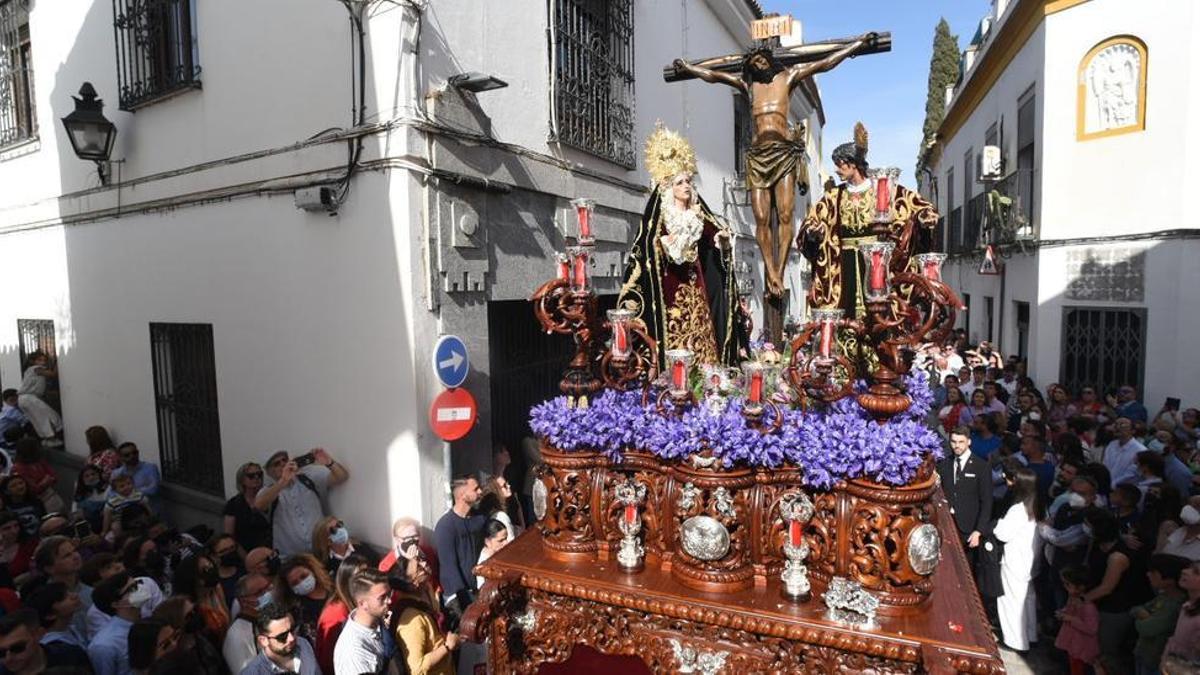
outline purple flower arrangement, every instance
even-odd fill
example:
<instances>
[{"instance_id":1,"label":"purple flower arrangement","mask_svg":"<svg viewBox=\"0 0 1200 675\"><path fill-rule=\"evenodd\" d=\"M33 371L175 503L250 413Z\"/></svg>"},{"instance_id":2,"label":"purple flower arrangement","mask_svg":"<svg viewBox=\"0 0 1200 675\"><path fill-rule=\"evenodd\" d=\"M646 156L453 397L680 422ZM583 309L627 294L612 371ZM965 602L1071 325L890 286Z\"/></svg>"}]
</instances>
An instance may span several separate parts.
<instances>
[{"instance_id":1,"label":"purple flower arrangement","mask_svg":"<svg viewBox=\"0 0 1200 675\"><path fill-rule=\"evenodd\" d=\"M941 458L943 452L939 436L922 422L933 401L925 373L919 372L903 378L912 403L908 410L884 424L877 424L851 396L819 410L802 411L780 408L783 419L779 433L764 434L746 424L740 399L730 399L722 409L700 404L687 409L681 416L659 415L652 401L643 407L641 391L607 391L593 400L588 408L569 408L566 397L553 398L531 409L530 424L533 431L561 451L597 451L618 462L625 451L642 450L666 460L681 460L707 449L727 467L777 468L788 464L801 468L806 486L826 490L842 479L864 479L898 487L911 481L928 455ZM769 412L763 425L773 422Z\"/></svg>"}]
</instances>

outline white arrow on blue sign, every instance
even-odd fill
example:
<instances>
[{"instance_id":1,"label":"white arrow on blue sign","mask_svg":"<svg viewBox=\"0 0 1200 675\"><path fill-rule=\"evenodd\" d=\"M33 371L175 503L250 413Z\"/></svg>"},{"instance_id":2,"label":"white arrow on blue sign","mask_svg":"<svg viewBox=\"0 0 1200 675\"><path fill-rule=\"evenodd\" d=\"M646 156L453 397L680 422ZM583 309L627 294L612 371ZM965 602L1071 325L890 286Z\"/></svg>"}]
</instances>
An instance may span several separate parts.
<instances>
[{"instance_id":1,"label":"white arrow on blue sign","mask_svg":"<svg viewBox=\"0 0 1200 675\"><path fill-rule=\"evenodd\" d=\"M440 337L435 345L433 356L433 364L436 375L443 385L449 388L457 388L464 382L470 369L470 363L466 347L462 339L454 335L445 335Z\"/></svg>"}]
</instances>

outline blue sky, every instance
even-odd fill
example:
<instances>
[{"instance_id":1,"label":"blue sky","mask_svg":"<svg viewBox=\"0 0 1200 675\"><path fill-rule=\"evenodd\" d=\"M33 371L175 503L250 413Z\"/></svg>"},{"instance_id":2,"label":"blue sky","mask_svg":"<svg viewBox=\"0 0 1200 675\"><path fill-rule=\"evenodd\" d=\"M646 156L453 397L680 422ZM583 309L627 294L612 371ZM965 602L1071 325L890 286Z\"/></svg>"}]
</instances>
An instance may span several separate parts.
<instances>
[{"instance_id":1,"label":"blue sky","mask_svg":"<svg viewBox=\"0 0 1200 675\"><path fill-rule=\"evenodd\" d=\"M913 170L924 119L928 73L935 25L944 16L959 39L960 50L970 41L980 20L990 9L990 0L865 0L830 2L826 0L761 0L765 11L791 15L802 23L804 41L812 41L853 36L869 31L892 32L892 52L847 60L830 72L817 77L826 117L823 139L825 155L821 161L827 172L833 173L829 155L836 145L850 140L855 122L861 120L870 134L869 162L874 167L895 166L902 170L901 182L914 187Z\"/></svg>"}]
</instances>

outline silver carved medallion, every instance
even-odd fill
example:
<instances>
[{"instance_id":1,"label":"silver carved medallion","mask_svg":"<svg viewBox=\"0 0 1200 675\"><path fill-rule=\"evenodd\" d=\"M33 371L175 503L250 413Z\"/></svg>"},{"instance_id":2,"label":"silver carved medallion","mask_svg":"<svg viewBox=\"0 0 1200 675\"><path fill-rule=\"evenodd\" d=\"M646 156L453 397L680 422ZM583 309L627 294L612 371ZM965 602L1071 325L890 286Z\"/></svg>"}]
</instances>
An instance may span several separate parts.
<instances>
[{"instance_id":1,"label":"silver carved medallion","mask_svg":"<svg viewBox=\"0 0 1200 675\"><path fill-rule=\"evenodd\" d=\"M728 553L730 546L730 539L729 532L722 523L712 517L702 515L689 518L682 523L681 530L681 541L684 552L696 559L706 561L719 560Z\"/></svg>"},{"instance_id":2,"label":"silver carved medallion","mask_svg":"<svg viewBox=\"0 0 1200 675\"><path fill-rule=\"evenodd\" d=\"M936 526L927 523L918 526L911 531L908 537L908 556L910 565L916 573L927 576L935 570L940 558L941 538Z\"/></svg>"},{"instance_id":3,"label":"silver carved medallion","mask_svg":"<svg viewBox=\"0 0 1200 675\"><path fill-rule=\"evenodd\" d=\"M535 480L532 485L531 494L534 514L537 520L541 520L546 516L548 494L545 484L540 480Z\"/></svg>"}]
</instances>

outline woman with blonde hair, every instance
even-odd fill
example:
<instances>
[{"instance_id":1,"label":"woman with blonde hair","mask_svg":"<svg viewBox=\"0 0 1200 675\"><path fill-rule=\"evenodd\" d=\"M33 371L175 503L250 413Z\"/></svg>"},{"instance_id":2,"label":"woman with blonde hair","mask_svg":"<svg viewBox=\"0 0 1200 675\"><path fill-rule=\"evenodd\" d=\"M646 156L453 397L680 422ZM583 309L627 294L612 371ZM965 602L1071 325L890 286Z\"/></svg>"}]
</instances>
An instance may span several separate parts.
<instances>
[{"instance_id":1,"label":"woman with blonde hair","mask_svg":"<svg viewBox=\"0 0 1200 675\"><path fill-rule=\"evenodd\" d=\"M272 526L268 514L254 507L255 500L264 483L264 472L262 467L254 462L247 462L238 468L235 475L235 484L239 493L227 501L223 513L223 528L225 533L233 536L238 546L240 555L244 558L249 551L260 547L271 548Z\"/></svg>"},{"instance_id":2,"label":"woman with blonde hair","mask_svg":"<svg viewBox=\"0 0 1200 675\"><path fill-rule=\"evenodd\" d=\"M313 556L324 564L327 571L331 577L336 577L338 570L344 561L352 554L358 554L364 557L374 565L378 563L378 557L367 547L360 542L352 540L344 522L337 517L327 516L317 522L312 531L312 548Z\"/></svg>"},{"instance_id":3,"label":"woman with blonde hair","mask_svg":"<svg viewBox=\"0 0 1200 675\"><path fill-rule=\"evenodd\" d=\"M350 592L350 582L353 576L361 570L374 567L366 558L353 552L343 560L335 575L334 593L329 598L319 616L314 647L318 663L323 673L334 673L333 663L335 646L351 610L355 605Z\"/></svg>"},{"instance_id":4,"label":"woman with blonde hair","mask_svg":"<svg viewBox=\"0 0 1200 675\"><path fill-rule=\"evenodd\" d=\"M464 642L456 632L444 633L439 626L436 599L429 593L428 570L417 558L407 559L402 558L389 576L395 595L392 607L392 619L396 640L409 672L433 675L452 675L455 671L452 653Z\"/></svg>"},{"instance_id":5,"label":"woman with blonde hair","mask_svg":"<svg viewBox=\"0 0 1200 675\"><path fill-rule=\"evenodd\" d=\"M307 639L311 642L315 640L318 621L326 603L334 593L333 582L322 563L311 554L298 554L289 558L281 567L278 575L277 588L274 596L277 602L289 608L292 613L299 636Z\"/></svg>"}]
</instances>

